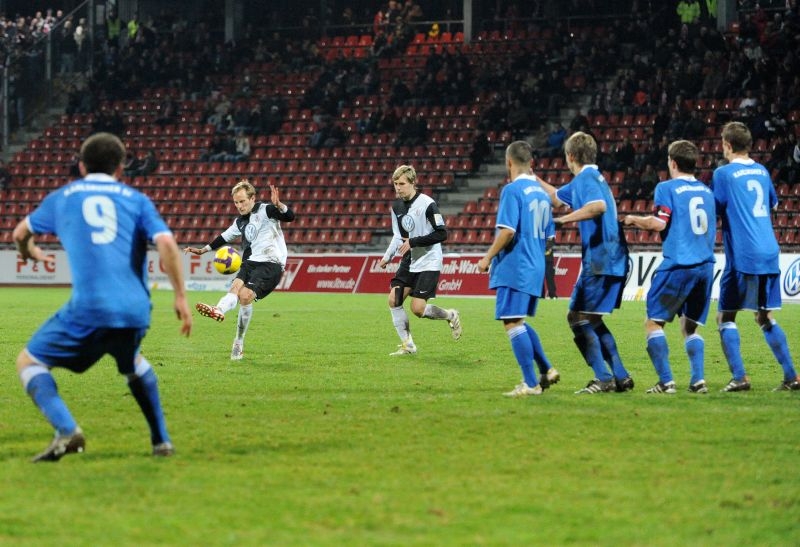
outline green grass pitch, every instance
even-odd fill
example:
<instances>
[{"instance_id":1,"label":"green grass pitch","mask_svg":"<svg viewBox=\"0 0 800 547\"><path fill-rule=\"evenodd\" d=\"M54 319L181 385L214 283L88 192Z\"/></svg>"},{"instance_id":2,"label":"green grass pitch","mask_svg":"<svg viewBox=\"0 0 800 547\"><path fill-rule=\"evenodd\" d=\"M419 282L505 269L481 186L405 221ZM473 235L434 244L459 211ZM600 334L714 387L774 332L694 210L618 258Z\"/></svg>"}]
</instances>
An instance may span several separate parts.
<instances>
[{"instance_id":1,"label":"green grass pitch","mask_svg":"<svg viewBox=\"0 0 800 547\"><path fill-rule=\"evenodd\" d=\"M0 288L4 310L0 388L0 545L536 545L796 545L800 538L800 393L772 393L781 380L780 369L749 314L740 315L743 353L754 388L750 393L718 393L729 378L715 327L700 329L706 340L706 378L713 392L700 396L687 393L688 367L677 323L666 327L679 394L669 396L644 394L657 379L644 349L644 304L627 301L608 321L637 386L631 394L574 395L592 376L575 349L565 320L567 300L543 301L533 322L563 380L540 397L513 400L502 397L521 377L501 325L494 321L492 298L439 298L437 305L460 308L465 332L461 341L452 341L446 322L410 318L419 354L400 358L388 356L398 342L383 295L324 295L277 293L256 304L242 362L229 361L235 313L221 324L196 316L192 338L180 338L169 291L154 292L153 326L142 347L159 376L163 403L177 454L169 459L152 459L145 422L112 363L107 357L82 377L56 370L60 391L87 435L87 451L53 464L30 464L29 459L50 441L51 429L23 392L14 369L15 356L33 331L69 296L66 288ZM787 305L776 315L787 334L796 363L800 366L800 305ZM189 302L215 302L221 293L192 293Z\"/></svg>"}]
</instances>

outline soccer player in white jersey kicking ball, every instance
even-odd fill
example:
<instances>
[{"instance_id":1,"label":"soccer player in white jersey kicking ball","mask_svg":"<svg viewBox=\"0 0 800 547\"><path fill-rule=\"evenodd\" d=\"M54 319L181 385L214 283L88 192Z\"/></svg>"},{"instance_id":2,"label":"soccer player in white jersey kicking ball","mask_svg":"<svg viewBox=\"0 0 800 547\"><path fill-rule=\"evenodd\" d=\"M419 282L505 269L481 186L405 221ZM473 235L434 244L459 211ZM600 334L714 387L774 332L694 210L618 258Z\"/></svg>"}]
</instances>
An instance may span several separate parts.
<instances>
[{"instance_id":1,"label":"soccer player in white jersey kicking ball","mask_svg":"<svg viewBox=\"0 0 800 547\"><path fill-rule=\"evenodd\" d=\"M239 305L237 328L231 351L231 360L243 359L244 338L252 317L253 302L264 298L276 288L282 277L288 253L280 222L294 221L295 213L279 200L278 188L270 184L271 198L269 203L256 202L254 186L246 179L237 183L231 190L234 204L239 214L229 228L204 247L186 247L183 252L199 255L215 250L241 237L242 245L242 265L228 293L223 296L215 306L198 302L195 307L200 314L220 322L224 320L226 313Z\"/></svg>"},{"instance_id":2,"label":"soccer player in white jersey kicking ball","mask_svg":"<svg viewBox=\"0 0 800 547\"><path fill-rule=\"evenodd\" d=\"M398 198L392 204L392 223L393 237L379 264L384 270L395 254L402 256L399 268L391 281L388 301L393 323L401 342L397 350L389 355L398 356L418 353L412 337L408 317L403 305L407 297L411 295L411 310L417 317L448 321L453 339L458 340L462 333L459 311L452 309L444 309L426 302L434 297L443 263L441 243L448 238L444 220L433 198L419 192L417 186L417 175L413 166L401 165L393 172L392 181Z\"/></svg>"}]
</instances>

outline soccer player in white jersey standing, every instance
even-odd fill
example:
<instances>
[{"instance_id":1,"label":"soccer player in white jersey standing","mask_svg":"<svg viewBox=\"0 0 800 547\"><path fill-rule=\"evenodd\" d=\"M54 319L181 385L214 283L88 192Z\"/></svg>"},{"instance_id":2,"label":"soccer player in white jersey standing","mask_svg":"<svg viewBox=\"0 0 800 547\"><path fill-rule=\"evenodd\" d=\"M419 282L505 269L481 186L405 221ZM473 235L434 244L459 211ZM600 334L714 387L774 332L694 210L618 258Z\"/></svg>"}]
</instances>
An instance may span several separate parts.
<instances>
[{"instance_id":1,"label":"soccer player in white jersey standing","mask_svg":"<svg viewBox=\"0 0 800 547\"><path fill-rule=\"evenodd\" d=\"M68 258L73 288L69 301L40 327L17 357L16 366L23 387L55 430L55 439L32 461L57 461L66 454L84 452L84 434L60 396L51 370L58 367L82 374L108 353L115 359L118 371L127 378L129 388L149 425L153 456L172 456L174 449L166 428L155 372L139 349L150 324L151 303L147 279L147 242L154 242L174 292L174 308L181 323L181 333L188 336L192 326L191 314L186 300L180 251L171 232L148 197L117 180L122 176L125 147L117 136L101 132L90 136L81 146L79 167L82 177L50 193L35 210L14 228L13 237L22 260L51 261L34 241L34 234L55 234L60 239Z\"/></svg>"},{"instance_id":2,"label":"soccer player in white jersey standing","mask_svg":"<svg viewBox=\"0 0 800 547\"><path fill-rule=\"evenodd\" d=\"M195 307L200 314L220 322L224 320L226 313L239 305L237 328L231 351L231 360L243 359L244 338L251 320L254 301L263 299L276 288L282 277L288 253L280 221L289 222L294 220L296 214L279 200L278 188L270 184L271 198L268 203L256 203L255 188L248 180L243 179L230 190L234 204L239 214L229 228L204 247L185 247L184 252L199 255L215 250L241 237L242 245L242 266L227 293L213 306L198 302Z\"/></svg>"},{"instance_id":3,"label":"soccer player in white jersey standing","mask_svg":"<svg viewBox=\"0 0 800 547\"><path fill-rule=\"evenodd\" d=\"M740 337L735 321L737 312L741 310L753 311L766 341L783 370L783 380L775 391L800 390L800 381L795 370L785 334L772 314L781 307L779 254L780 249L774 234L770 212L779 202L767 168L749 158L752 136L747 126L740 122L730 122L723 127L722 136L723 155L729 163L714 170L712 184L718 216L722 219L722 232L726 263L720 282L720 293L717 319L723 350L733 377L721 391L730 392L747 391L751 387L740 352Z\"/></svg>"},{"instance_id":4,"label":"soccer player in white jersey standing","mask_svg":"<svg viewBox=\"0 0 800 547\"><path fill-rule=\"evenodd\" d=\"M657 184L654 194L654 214L646 216L625 215L624 225L661 233L663 242L663 260L654 274L647 296L647 318L645 324L647 335L647 351L659 377L658 381L647 393L677 393L669 360L669 350L663 327L678 314L691 370L689 393L707 393L708 389L704 378L704 339L695 331L705 323L708 313L714 276L714 249L716 229L716 215L713 195L709 187L696 179L694 175L699 151L692 142L679 140L670 144L668 151L668 168L671 179Z\"/></svg>"},{"instance_id":5,"label":"soccer player in white jersey standing","mask_svg":"<svg viewBox=\"0 0 800 547\"><path fill-rule=\"evenodd\" d=\"M384 270L395 254L402 256L398 271L391 281L388 301L393 323L401 342L396 351L390 354L395 356L417 354L417 347L412 338L408 316L403 305L407 297L411 295L411 310L417 317L448 321L453 339L458 340L462 333L459 312L454 309L444 309L426 302L429 298L434 298L443 262L441 243L447 239L445 222L433 198L419 192L417 188L417 175L413 166L401 165L393 172L392 181L398 198L392 204L392 223L393 237L379 264Z\"/></svg>"}]
</instances>

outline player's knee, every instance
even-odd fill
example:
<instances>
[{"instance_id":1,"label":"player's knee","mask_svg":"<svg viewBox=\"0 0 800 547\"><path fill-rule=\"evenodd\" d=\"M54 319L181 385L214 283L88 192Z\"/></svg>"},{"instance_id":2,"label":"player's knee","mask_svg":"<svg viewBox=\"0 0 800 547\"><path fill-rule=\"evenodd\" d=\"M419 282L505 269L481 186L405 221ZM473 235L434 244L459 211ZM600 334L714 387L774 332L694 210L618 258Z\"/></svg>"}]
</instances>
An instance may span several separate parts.
<instances>
[{"instance_id":1,"label":"player's knee","mask_svg":"<svg viewBox=\"0 0 800 547\"><path fill-rule=\"evenodd\" d=\"M578 313L571 311L569 311L567 315L567 320L570 326L574 325L579 322L580 318Z\"/></svg>"},{"instance_id":2,"label":"player's knee","mask_svg":"<svg viewBox=\"0 0 800 547\"><path fill-rule=\"evenodd\" d=\"M26 350L23 349L18 355L16 361L16 369L19 375L26 367L36 364Z\"/></svg>"},{"instance_id":3,"label":"player's knee","mask_svg":"<svg viewBox=\"0 0 800 547\"><path fill-rule=\"evenodd\" d=\"M403 295L403 287L392 287L389 294L389 306L393 308L394 307L398 307L402 305L404 300Z\"/></svg>"},{"instance_id":4,"label":"player's knee","mask_svg":"<svg viewBox=\"0 0 800 547\"><path fill-rule=\"evenodd\" d=\"M770 313L762 313L760 312L755 314L755 321L762 330L769 330L775 322L772 317Z\"/></svg>"},{"instance_id":5,"label":"player's knee","mask_svg":"<svg viewBox=\"0 0 800 547\"><path fill-rule=\"evenodd\" d=\"M254 301L255 297L255 293L251 289L243 287L238 291L237 296L240 306L245 306L250 304Z\"/></svg>"}]
</instances>

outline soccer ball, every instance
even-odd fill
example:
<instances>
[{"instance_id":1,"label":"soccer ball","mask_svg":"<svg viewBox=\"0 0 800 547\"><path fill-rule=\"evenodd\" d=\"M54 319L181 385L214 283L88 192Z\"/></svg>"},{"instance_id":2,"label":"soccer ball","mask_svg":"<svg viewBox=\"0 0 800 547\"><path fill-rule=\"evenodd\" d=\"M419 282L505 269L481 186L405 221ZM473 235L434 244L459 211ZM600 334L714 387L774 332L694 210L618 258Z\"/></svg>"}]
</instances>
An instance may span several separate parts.
<instances>
[{"instance_id":1,"label":"soccer ball","mask_svg":"<svg viewBox=\"0 0 800 547\"><path fill-rule=\"evenodd\" d=\"M240 253L233 247L229 246L224 246L216 251L213 263L216 270L221 274L231 274L237 272L240 268L242 260Z\"/></svg>"}]
</instances>

